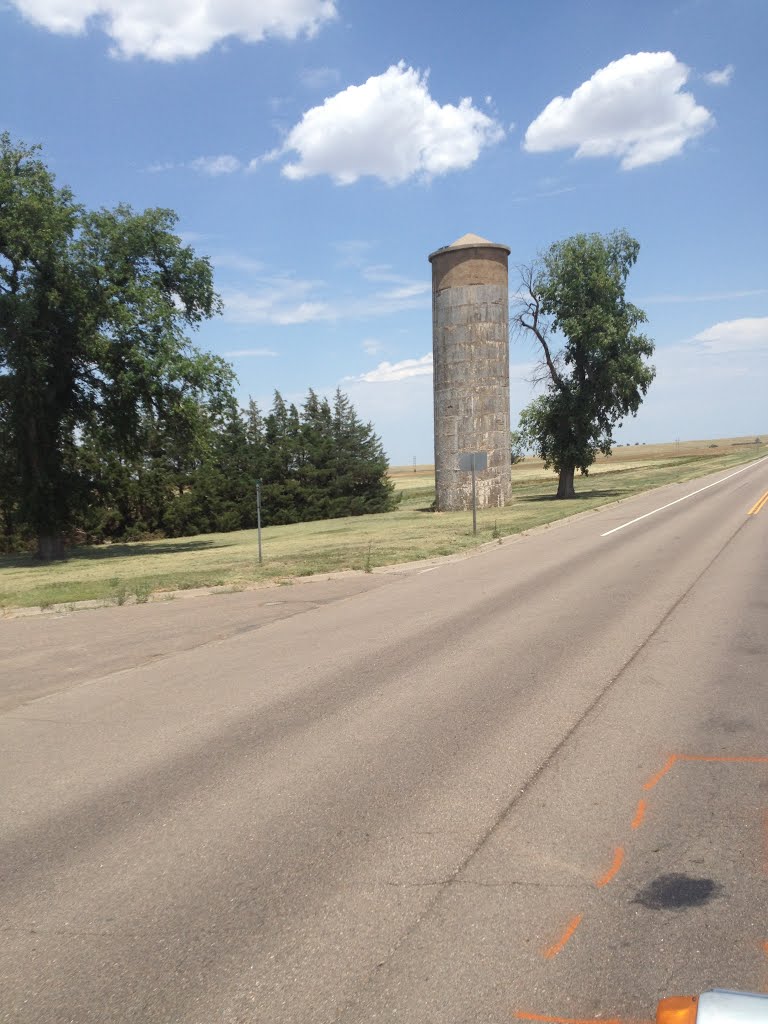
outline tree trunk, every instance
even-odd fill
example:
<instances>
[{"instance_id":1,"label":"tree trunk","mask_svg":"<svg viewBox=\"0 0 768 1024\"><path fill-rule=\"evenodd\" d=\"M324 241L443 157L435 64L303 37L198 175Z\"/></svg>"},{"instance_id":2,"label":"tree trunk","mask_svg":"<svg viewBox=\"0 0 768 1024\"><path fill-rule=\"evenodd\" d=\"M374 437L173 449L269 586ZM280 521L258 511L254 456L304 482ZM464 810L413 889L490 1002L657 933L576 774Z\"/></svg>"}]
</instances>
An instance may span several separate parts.
<instances>
[{"instance_id":1,"label":"tree trunk","mask_svg":"<svg viewBox=\"0 0 768 1024\"><path fill-rule=\"evenodd\" d=\"M557 499L568 499L575 498L574 480L575 466L567 466L560 469L558 487L556 495Z\"/></svg>"},{"instance_id":2,"label":"tree trunk","mask_svg":"<svg viewBox=\"0 0 768 1024\"><path fill-rule=\"evenodd\" d=\"M66 558L64 539L60 534L39 534L36 558L43 561L51 561Z\"/></svg>"}]
</instances>

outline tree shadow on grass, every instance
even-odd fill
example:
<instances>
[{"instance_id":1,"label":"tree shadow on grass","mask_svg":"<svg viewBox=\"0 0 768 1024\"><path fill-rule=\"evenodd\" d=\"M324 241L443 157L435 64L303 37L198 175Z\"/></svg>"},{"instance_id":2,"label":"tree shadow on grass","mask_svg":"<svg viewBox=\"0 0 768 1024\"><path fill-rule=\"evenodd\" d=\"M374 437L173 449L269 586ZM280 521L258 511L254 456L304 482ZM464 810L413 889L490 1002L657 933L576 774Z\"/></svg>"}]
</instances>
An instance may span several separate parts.
<instances>
[{"instance_id":1,"label":"tree shadow on grass","mask_svg":"<svg viewBox=\"0 0 768 1024\"><path fill-rule=\"evenodd\" d=\"M71 549L68 553L69 559L99 560L112 557L129 557L142 555L182 553L186 551L190 552L234 546L234 541L226 542L211 540L198 540L192 541L181 538L177 541L169 540L158 542L140 542L116 544L101 546L91 546Z\"/></svg>"},{"instance_id":2,"label":"tree shadow on grass","mask_svg":"<svg viewBox=\"0 0 768 1024\"><path fill-rule=\"evenodd\" d=\"M110 559L148 555L158 555L200 551L215 548L233 547L235 542L208 541L202 540L190 541L181 539L177 541L120 543L101 546L85 546L68 549L64 559L51 562L41 561L32 554L12 555L0 556L0 568L47 568L65 562L92 561L102 561Z\"/></svg>"},{"instance_id":3,"label":"tree shadow on grass","mask_svg":"<svg viewBox=\"0 0 768 1024\"><path fill-rule=\"evenodd\" d=\"M526 502L530 503L537 502L558 502L562 503L564 507L570 504L576 504L580 501L591 500L597 498L610 498L623 496L625 492L620 490L606 489L598 489L600 490L578 491L573 498L565 499L558 499L555 494L550 493L521 496L515 498L515 502Z\"/></svg>"}]
</instances>

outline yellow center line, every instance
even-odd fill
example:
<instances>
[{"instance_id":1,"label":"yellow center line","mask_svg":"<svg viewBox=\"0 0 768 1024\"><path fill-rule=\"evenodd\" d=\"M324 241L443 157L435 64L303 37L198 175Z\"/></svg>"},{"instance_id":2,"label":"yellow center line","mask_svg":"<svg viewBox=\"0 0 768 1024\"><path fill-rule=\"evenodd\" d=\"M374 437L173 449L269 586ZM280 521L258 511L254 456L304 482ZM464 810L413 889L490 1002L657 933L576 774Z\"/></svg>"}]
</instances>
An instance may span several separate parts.
<instances>
[{"instance_id":1,"label":"yellow center line","mask_svg":"<svg viewBox=\"0 0 768 1024\"><path fill-rule=\"evenodd\" d=\"M748 511L747 515L757 515L766 504L768 504L768 492L767 490L749 511Z\"/></svg>"}]
</instances>

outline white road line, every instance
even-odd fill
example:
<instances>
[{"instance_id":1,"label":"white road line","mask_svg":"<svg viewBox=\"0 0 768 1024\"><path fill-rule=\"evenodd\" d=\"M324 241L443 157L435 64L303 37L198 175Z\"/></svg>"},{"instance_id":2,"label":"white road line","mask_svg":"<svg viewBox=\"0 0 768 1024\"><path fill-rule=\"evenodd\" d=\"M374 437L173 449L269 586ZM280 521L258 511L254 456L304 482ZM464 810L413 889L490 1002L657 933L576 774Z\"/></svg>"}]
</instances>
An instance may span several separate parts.
<instances>
[{"instance_id":1,"label":"white road line","mask_svg":"<svg viewBox=\"0 0 768 1024\"><path fill-rule=\"evenodd\" d=\"M436 570L443 567L442 566L438 565L429 568L425 569L419 571L419 574L423 574L431 572Z\"/></svg>"},{"instance_id":2,"label":"white road line","mask_svg":"<svg viewBox=\"0 0 768 1024\"><path fill-rule=\"evenodd\" d=\"M723 483L748 469L753 468L768 459L768 455L758 460L747 465L723 478L722 478L664 505L608 531L600 536L606 537L627 527L689 498L719 484Z\"/></svg>"}]
</instances>

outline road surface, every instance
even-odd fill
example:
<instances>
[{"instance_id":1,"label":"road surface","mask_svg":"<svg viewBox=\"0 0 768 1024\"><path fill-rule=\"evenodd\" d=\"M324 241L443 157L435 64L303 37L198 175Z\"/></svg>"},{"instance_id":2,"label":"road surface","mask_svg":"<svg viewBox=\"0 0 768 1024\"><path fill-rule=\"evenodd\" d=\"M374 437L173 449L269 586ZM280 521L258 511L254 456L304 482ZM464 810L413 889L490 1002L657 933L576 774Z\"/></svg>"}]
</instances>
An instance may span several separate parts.
<instances>
[{"instance_id":1,"label":"road surface","mask_svg":"<svg viewBox=\"0 0 768 1024\"><path fill-rule=\"evenodd\" d=\"M659 996L720 986L766 991L768 985L768 536L768 459L687 484L671 486L460 560L223 596L0 623L0 868L0 1021L48 1024L116 1021L171 1024L351 1024L361 1022L651 1021Z\"/></svg>"}]
</instances>

